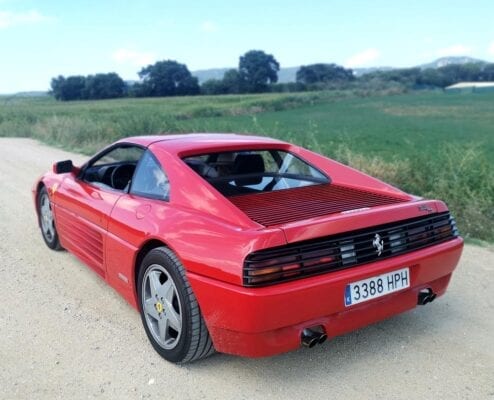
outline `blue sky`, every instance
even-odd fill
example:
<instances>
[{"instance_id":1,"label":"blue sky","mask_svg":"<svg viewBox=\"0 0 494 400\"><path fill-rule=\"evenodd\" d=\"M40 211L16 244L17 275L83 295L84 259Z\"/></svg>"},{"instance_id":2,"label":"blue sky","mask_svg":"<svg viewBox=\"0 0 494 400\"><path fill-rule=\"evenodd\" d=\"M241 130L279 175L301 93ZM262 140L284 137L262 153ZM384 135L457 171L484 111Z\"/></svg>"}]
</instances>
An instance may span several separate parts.
<instances>
[{"instance_id":1,"label":"blue sky","mask_svg":"<svg viewBox=\"0 0 494 400\"><path fill-rule=\"evenodd\" d=\"M104 0L68 1L0 0L0 93L48 89L51 78L57 75L89 74L114 71L125 79L137 79L137 72L143 67L158 60L171 59L187 64L190 70L237 66L239 56L251 49L260 49L273 54L283 67L320 62L333 62L351 67L386 65L393 66L411 66L449 55L466 55L494 62L494 1L473 0L469 1L443 0L388 1L383 0L333 1L329 0L295 1L224 0L190 1L153 0L127 1Z\"/></svg>"}]
</instances>

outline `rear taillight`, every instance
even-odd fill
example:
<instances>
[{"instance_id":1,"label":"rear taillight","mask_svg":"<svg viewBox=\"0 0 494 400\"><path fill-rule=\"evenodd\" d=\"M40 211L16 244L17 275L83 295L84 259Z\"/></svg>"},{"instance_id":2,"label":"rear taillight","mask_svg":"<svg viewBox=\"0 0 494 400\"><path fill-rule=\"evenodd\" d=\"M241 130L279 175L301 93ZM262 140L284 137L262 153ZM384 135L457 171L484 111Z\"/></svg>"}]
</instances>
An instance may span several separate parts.
<instances>
[{"instance_id":1,"label":"rear taillight","mask_svg":"<svg viewBox=\"0 0 494 400\"><path fill-rule=\"evenodd\" d=\"M312 276L381 260L415 251L453 239L459 235L455 220L446 212L390 223L340 234L258 251L248 254L245 260L243 271L243 285L250 287L258 287Z\"/></svg>"},{"instance_id":2,"label":"rear taillight","mask_svg":"<svg viewBox=\"0 0 494 400\"><path fill-rule=\"evenodd\" d=\"M246 283L251 284L266 283L272 281L289 278L300 274L301 263L293 264L273 267L264 267L251 269L247 271L246 279Z\"/></svg>"},{"instance_id":3,"label":"rear taillight","mask_svg":"<svg viewBox=\"0 0 494 400\"><path fill-rule=\"evenodd\" d=\"M333 254L335 250L327 249L318 249L309 251L302 255L298 254L273 258L267 260L251 255L246 261L244 269L244 284L247 286L254 286L292 279L308 271L314 271L334 262L336 258Z\"/></svg>"}]
</instances>

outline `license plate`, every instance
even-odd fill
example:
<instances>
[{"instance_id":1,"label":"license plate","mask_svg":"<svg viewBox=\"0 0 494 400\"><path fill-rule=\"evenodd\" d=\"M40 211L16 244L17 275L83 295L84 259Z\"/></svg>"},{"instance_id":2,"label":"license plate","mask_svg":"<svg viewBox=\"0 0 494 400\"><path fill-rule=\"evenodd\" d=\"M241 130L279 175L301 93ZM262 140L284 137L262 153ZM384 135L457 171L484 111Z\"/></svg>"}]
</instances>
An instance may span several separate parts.
<instances>
[{"instance_id":1,"label":"license plate","mask_svg":"<svg viewBox=\"0 0 494 400\"><path fill-rule=\"evenodd\" d=\"M345 306L348 306L364 302L410 287L410 283L409 268L404 268L399 270L366 279L348 284L345 289Z\"/></svg>"}]
</instances>

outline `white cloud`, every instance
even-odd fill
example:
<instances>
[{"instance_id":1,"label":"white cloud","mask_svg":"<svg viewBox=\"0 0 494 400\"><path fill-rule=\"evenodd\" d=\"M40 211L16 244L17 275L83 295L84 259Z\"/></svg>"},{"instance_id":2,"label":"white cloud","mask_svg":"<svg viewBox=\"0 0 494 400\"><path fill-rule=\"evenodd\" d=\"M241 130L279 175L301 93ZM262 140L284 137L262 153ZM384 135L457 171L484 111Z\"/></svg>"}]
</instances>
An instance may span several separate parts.
<instances>
[{"instance_id":1,"label":"white cloud","mask_svg":"<svg viewBox=\"0 0 494 400\"><path fill-rule=\"evenodd\" d=\"M470 54L472 51L472 49L461 44L458 44L440 49L436 52L437 57L458 56L464 56Z\"/></svg>"},{"instance_id":2,"label":"white cloud","mask_svg":"<svg viewBox=\"0 0 494 400\"><path fill-rule=\"evenodd\" d=\"M373 62L379 58L380 52L374 48L370 48L354 55L345 61L345 66L349 68L354 68L359 67L368 66L369 63Z\"/></svg>"},{"instance_id":3,"label":"white cloud","mask_svg":"<svg viewBox=\"0 0 494 400\"><path fill-rule=\"evenodd\" d=\"M487 50L488 54L493 55L494 57L494 40L489 46Z\"/></svg>"},{"instance_id":4,"label":"white cloud","mask_svg":"<svg viewBox=\"0 0 494 400\"><path fill-rule=\"evenodd\" d=\"M48 21L53 20L53 17L46 16L42 14L35 10L30 10L30 11L19 13L7 11L0 11L0 29L4 29L19 25L34 24Z\"/></svg>"},{"instance_id":5,"label":"white cloud","mask_svg":"<svg viewBox=\"0 0 494 400\"><path fill-rule=\"evenodd\" d=\"M156 55L152 53L146 52L142 52L129 49L121 48L112 53L112 59L118 63L123 64L131 64L137 66L146 66L156 60Z\"/></svg>"},{"instance_id":6,"label":"white cloud","mask_svg":"<svg viewBox=\"0 0 494 400\"><path fill-rule=\"evenodd\" d=\"M218 29L215 23L211 21L207 20L207 21L202 22L200 26L201 31L208 33L215 32L218 30Z\"/></svg>"}]
</instances>

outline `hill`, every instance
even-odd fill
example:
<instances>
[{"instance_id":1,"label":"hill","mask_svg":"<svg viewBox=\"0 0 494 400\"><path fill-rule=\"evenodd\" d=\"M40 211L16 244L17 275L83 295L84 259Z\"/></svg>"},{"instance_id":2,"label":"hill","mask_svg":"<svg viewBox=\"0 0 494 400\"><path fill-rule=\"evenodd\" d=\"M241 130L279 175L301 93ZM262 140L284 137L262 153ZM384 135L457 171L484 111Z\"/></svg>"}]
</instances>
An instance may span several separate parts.
<instances>
[{"instance_id":1,"label":"hill","mask_svg":"<svg viewBox=\"0 0 494 400\"><path fill-rule=\"evenodd\" d=\"M25 92L21 92L10 94L1 94L0 96L8 98L15 98L13 97L20 98L43 97L48 96L49 93L46 91L27 91Z\"/></svg>"},{"instance_id":2,"label":"hill","mask_svg":"<svg viewBox=\"0 0 494 400\"><path fill-rule=\"evenodd\" d=\"M232 67L230 68L216 68L200 70L192 71L191 72L192 75L198 78L199 84L201 84L208 80L213 79L222 79L225 72L230 69L236 67Z\"/></svg>"},{"instance_id":3,"label":"hill","mask_svg":"<svg viewBox=\"0 0 494 400\"><path fill-rule=\"evenodd\" d=\"M443 67L448 65L455 64L462 64L479 63L483 64L487 63L486 61L466 56L457 56L453 57L445 57L439 58L429 63L418 65L419 68L424 69L432 68L435 69Z\"/></svg>"}]
</instances>

